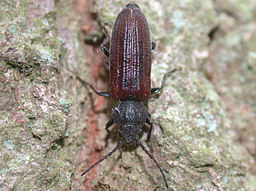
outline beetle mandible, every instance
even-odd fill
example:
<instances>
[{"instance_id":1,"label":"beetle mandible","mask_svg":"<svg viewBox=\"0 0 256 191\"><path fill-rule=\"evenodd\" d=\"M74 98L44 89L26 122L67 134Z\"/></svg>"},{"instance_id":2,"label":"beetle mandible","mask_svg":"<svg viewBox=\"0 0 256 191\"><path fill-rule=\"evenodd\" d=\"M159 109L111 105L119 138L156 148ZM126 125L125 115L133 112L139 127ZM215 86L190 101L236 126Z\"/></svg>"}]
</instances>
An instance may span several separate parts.
<instances>
[{"instance_id":1,"label":"beetle mandible","mask_svg":"<svg viewBox=\"0 0 256 191\"><path fill-rule=\"evenodd\" d=\"M165 74L160 88L151 88L150 76L151 70L151 53L155 47L155 43L151 43L150 34L148 24L146 19L139 7L135 2L131 2L126 5L116 18L110 42L110 52L101 44L101 48L105 55L109 57L110 67L109 92L99 92L91 85L77 76L78 80L85 86L89 86L96 94L106 97L110 97L118 101L117 105L112 110L112 115L106 126L106 131L115 123L118 127L121 140L113 150L86 170L81 175L85 174L101 162L110 156L120 147L124 144L135 144L139 145L158 167L163 177L166 186L168 189L168 184L164 173L159 164L153 156L139 140L139 136L142 131L142 127L145 123L149 125L149 131L147 137L147 141L150 145L150 139L153 126L153 123L149 114L143 102L145 102L149 99L151 95L155 94L161 91L166 81L167 75L176 71L175 69Z\"/></svg>"}]
</instances>

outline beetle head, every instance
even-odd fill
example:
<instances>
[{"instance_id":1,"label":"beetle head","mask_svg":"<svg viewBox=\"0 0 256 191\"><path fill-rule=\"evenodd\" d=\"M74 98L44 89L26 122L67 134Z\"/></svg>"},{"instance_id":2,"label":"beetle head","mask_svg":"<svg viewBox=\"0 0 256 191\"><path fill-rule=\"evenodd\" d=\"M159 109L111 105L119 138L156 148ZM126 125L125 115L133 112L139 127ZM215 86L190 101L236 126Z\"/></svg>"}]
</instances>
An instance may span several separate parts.
<instances>
[{"instance_id":1,"label":"beetle head","mask_svg":"<svg viewBox=\"0 0 256 191\"><path fill-rule=\"evenodd\" d=\"M135 139L137 139L141 132L142 131L140 127L134 124L132 125L124 125L119 127L119 134L122 139L125 140L125 143L130 144L135 144Z\"/></svg>"}]
</instances>

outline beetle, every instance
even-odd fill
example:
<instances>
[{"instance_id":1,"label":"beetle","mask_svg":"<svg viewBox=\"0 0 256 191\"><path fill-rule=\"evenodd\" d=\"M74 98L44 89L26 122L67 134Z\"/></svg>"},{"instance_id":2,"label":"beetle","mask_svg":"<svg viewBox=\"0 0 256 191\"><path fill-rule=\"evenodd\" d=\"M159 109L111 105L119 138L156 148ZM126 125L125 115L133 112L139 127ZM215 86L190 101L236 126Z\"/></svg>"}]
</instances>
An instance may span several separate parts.
<instances>
[{"instance_id":1,"label":"beetle","mask_svg":"<svg viewBox=\"0 0 256 191\"><path fill-rule=\"evenodd\" d=\"M177 71L175 69L165 74L160 88L151 88L150 74L151 72L151 54L155 48L155 43L151 43L149 28L145 17L138 5L134 2L131 2L126 5L116 18L110 42L110 52L101 44L101 48L103 52L109 59L110 71L109 88L110 92L99 92L90 84L77 76L78 80L85 86L89 86L95 93L101 96L112 98L118 102L116 106L112 110L112 116L106 125L106 129L109 133L109 128L115 123L118 127L121 140L114 149L82 173L82 176L88 172L94 167L114 153L120 147L125 144L136 144L140 146L148 156L152 159L159 169L163 177L166 187L169 188L165 175L159 164L153 156L139 140L139 136L142 131L142 127L145 123L149 125L149 131L147 137L147 141L150 147L150 139L153 126L152 120L144 104L149 99L151 95L155 94L161 91L169 74Z\"/></svg>"}]
</instances>

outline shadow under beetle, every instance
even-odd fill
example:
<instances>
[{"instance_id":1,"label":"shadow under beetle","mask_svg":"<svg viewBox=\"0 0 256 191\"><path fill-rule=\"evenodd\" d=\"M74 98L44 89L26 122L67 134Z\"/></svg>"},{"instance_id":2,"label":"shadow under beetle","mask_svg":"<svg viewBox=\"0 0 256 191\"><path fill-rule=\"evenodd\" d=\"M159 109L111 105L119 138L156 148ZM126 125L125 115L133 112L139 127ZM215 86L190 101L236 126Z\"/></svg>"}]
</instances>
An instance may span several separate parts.
<instances>
[{"instance_id":1,"label":"shadow under beetle","mask_svg":"<svg viewBox=\"0 0 256 191\"><path fill-rule=\"evenodd\" d=\"M151 71L151 53L155 47L155 43L151 43L150 34L148 24L146 19L139 7L135 2L129 2L119 14L115 22L110 43L110 52L101 44L101 48L104 54L109 57L110 73L109 83L110 83L109 92L99 92L91 85L77 76L78 80L85 86L89 86L96 94L106 97L110 97L118 101L118 103L112 110L112 116L106 125L106 129L109 133L109 127L116 123L119 129L119 133L121 140L114 149L101 159L94 164L81 174L82 176L105 159L112 155L115 151L125 143L129 144L133 144L135 143L140 146L151 159L152 159L159 169L164 179L165 184L168 189L168 184L163 171L159 164L140 141L139 136L142 131L142 127L145 123L150 126L146 141L150 143L150 139L153 126L153 123L149 114L143 102L147 101L151 95L160 92L164 85L167 77L171 73L177 70L175 69L164 75L161 87L151 89L150 75Z\"/></svg>"}]
</instances>

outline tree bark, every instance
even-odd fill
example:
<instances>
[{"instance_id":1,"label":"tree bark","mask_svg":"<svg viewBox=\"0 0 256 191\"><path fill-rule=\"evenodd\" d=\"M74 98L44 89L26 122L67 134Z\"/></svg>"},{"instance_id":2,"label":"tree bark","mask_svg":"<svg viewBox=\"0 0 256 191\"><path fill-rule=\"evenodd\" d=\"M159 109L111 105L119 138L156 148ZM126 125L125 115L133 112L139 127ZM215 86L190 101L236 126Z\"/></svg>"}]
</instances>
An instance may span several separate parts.
<instances>
[{"instance_id":1,"label":"tree bark","mask_svg":"<svg viewBox=\"0 0 256 191\"><path fill-rule=\"evenodd\" d=\"M50 1L25 0L17 1L1 0L0 5L1 9L0 26L0 143L0 188L6 190L164 190L165 186L162 176L154 162L139 147L122 148L83 177L81 173L115 147L118 141L118 133L115 127L111 128L111 134L106 134L105 127L115 102L97 96L89 89L84 88L76 79L75 74L88 81L98 90L106 91L108 87L108 72L104 64L107 60L98 46L110 34L116 16L128 2L99 0L88 1L84 0ZM255 91L240 94L227 93L230 84L242 89L255 88L255 60L253 54L255 48L250 43L255 37L255 18L251 4L241 6L234 2L225 8L220 1L171 1L161 0L137 2L149 22L152 39L158 46L153 54L152 71L152 87L158 87L165 73L175 68L183 69L170 76L161 94L150 99L147 104L154 123L154 129L152 135L153 154L164 170L171 190L252 190L256 187L253 166L255 154L254 146L256 134L253 128L256 122L241 110L241 119L237 119L236 109L246 104L250 117L255 113ZM247 63L248 68L243 70L243 74L249 82L244 84L233 83L240 75L241 60ZM141 140L145 146L147 126ZM252 120L250 128L246 129L247 122ZM234 64L233 70L229 71L230 62ZM231 75L231 71L237 73L235 77ZM242 11L252 14L244 15ZM226 13L237 13L235 16ZM227 35L232 30L232 36ZM251 132L250 136L244 132Z\"/></svg>"}]
</instances>

